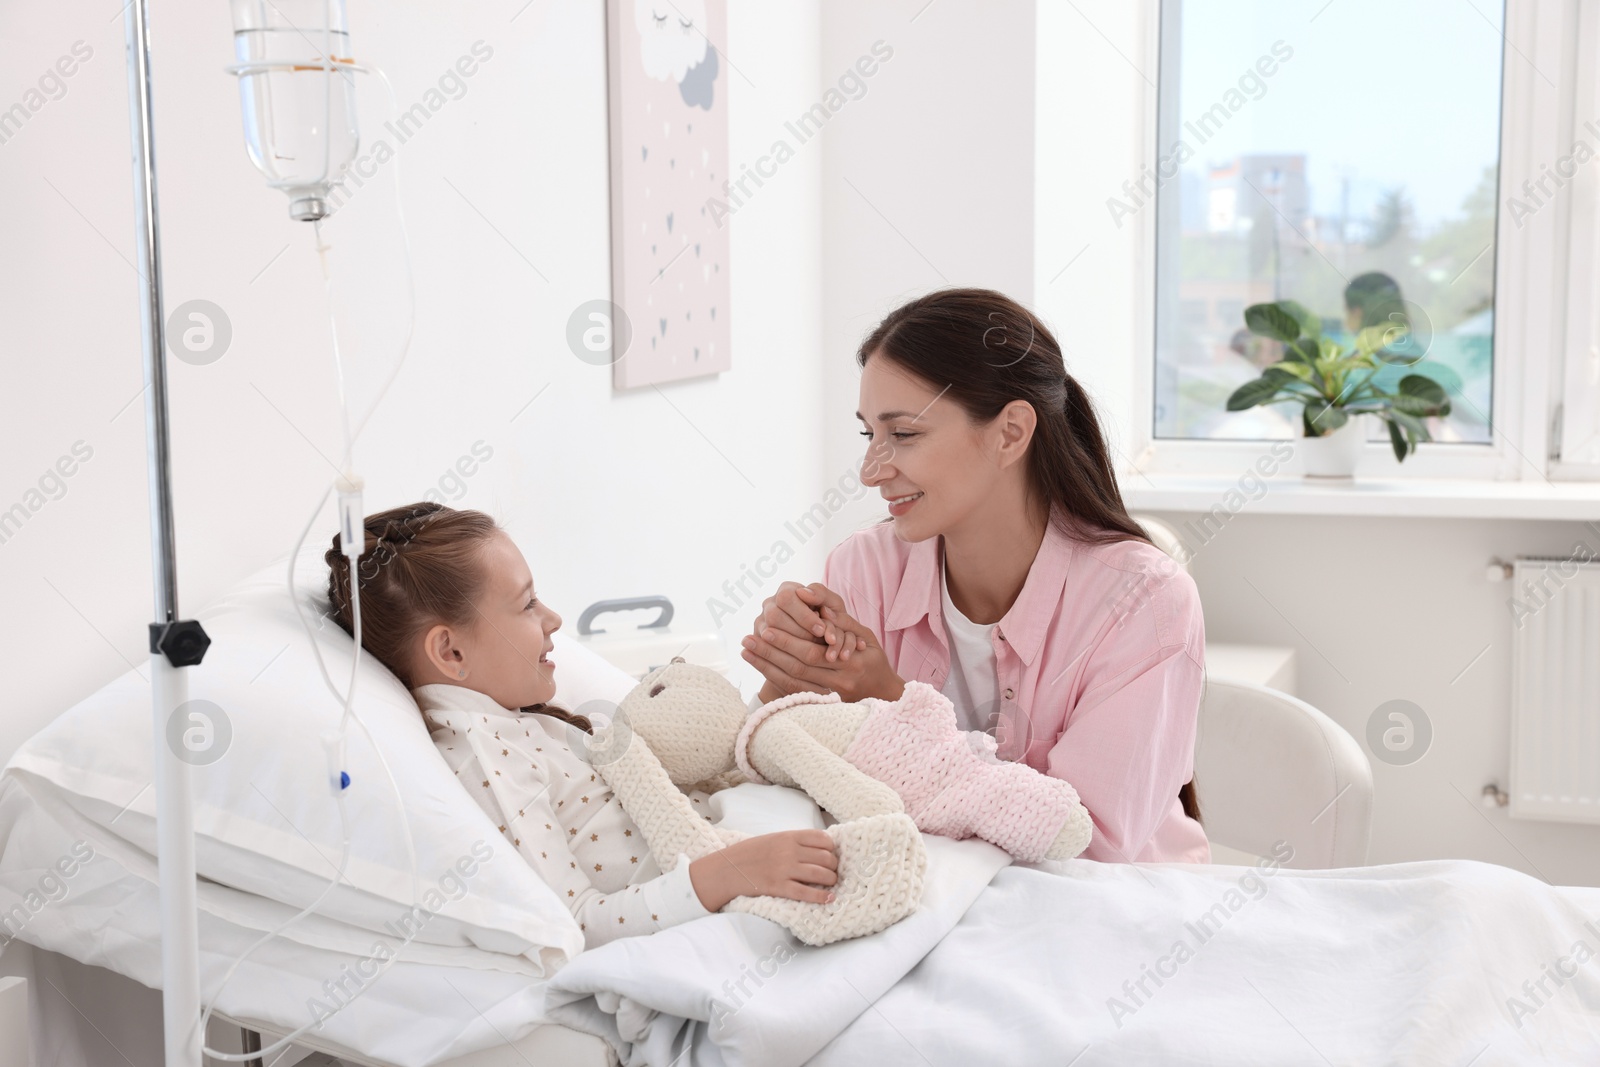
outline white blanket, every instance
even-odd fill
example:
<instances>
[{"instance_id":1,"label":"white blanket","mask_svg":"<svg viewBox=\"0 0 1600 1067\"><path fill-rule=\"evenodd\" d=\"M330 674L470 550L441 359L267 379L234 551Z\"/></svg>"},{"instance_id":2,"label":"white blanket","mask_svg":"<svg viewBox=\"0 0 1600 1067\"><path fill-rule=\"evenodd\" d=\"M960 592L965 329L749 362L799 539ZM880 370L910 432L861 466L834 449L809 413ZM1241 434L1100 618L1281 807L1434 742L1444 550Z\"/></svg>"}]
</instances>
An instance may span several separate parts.
<instances>
[{"instance_id":1,"label":"white blanket","mask_svg":"<svg viewBox=\"0 0 1600 1067\"><path fill-rule=\"evenodd\" d=\"M1165 1066L1176 1063L1245 1065L1412 1064L1600 1064L1600 889L1553 887L1507 868L1473 861L1431 861L1335 871L1173 864L1131 866L1084 861L1011 867L987 844L930 839L929 909L879 935L814 950L749 917L717 915L653 937L620 941L583 954L549 982L547 1006L554 1018L610 1039L627 1064L695 1065L1067 1063Z\"/></svg>"},{"instance_id":2,"label":"white blanket","mask_svg":"<svg viewBox=\"0 0 1600 1067\"><path fill-rule=\"evenodd\" d=\"M747 915L716 914L649 937L624 939L584 953L548 982L517 973L517 959L477 949L398 962L324 1023L319 1038L405 1067L418 1067L519 1039L549 1019L606 1037L629 1065L979 1063L1216 1064L1600 1064L1600 889L1555 888L1506 868L1469 861L1433 861L1329 872L1220 866L1071 863L1021 867L987 844L931 838L923 910L877 936L816 948L801 945L772 923ZM154 885L136 858L102 851L64 883L45 878L81 835L66 806L45 808L8 781L0 784L0 902L38 901L9 934L155 985L160 974ZM360 956L336 927L314 922L258 953L220 999L220 1010L289 1029L307 1020ZM283 906L239 896L233 923L209 916L202 929L208 990L235 954L280 917ZM814 808L776 787L740 787L725 798L729 823L751 831L817 824Z\"/></svg>"},{"instance_id":3,"label":"white blanket","mask_svg":"<svg viewBox=\"0 0 1600 1067\"><path fill-rule=\"evenodd\" d=\"M1008 858L1001 850L978 840L960 842L924 835L929 857L920 910L879 934L820 947L805 946L771 921L743 914L717 914L642 938L625 938L581 954L548 983L546 1009L555 1021L607 1038L630 1067L646 1064L800 1064L810 1057L889 990L954 928ZM677 1059L692 1044L691 1059Z\"/></svg>"}]
</instances>

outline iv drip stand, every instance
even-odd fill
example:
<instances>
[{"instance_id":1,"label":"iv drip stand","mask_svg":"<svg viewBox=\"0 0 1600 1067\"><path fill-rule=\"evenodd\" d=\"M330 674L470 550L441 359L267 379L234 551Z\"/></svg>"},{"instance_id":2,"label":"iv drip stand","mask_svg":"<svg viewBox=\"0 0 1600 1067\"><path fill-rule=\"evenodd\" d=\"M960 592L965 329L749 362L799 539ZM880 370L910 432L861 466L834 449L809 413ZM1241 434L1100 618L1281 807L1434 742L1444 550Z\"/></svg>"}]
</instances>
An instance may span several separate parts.
<instances>
[{"instance_id":1,"label":"iv drip stand","mask_svg":"<svg viewBox=\"0 0 1600 1067\"><path fill-rule=\"evenodd\" d=\"M136 250L141 293L140 313L144 376L155 620L149 627L152 679L153 734L160 900L165 1067L201 1067L201 1003L198 955L197 905L191 769L168 741L168 722L187 700L188 679L184 668L200 663L209 641L198 621L178 619L174 524L171 485L163 301L153 138L149 41L146 0L131 0L125 19L136 229Z\"/></svg>"}]
</instances>

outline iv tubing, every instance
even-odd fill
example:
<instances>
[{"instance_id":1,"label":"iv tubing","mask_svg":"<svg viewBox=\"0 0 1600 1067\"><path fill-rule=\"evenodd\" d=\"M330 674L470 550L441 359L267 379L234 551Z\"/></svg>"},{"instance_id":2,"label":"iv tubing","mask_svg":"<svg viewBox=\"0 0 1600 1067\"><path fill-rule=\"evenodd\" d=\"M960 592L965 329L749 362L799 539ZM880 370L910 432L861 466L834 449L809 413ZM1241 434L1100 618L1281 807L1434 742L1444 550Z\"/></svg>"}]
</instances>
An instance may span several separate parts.
<instances>
[{"instance_id":1,"label":"iv tubing","mask_svg":"<svg viewBox=\"0 0 1600 1067\"><path fill-rule=\"evenodd\" d=\"M414 837L405 817L402 794L390 765L354 705L362 643L357 552L345 556L350 572L354 650L348 687L341 693L329 673L319 645L294 585L295 566L311 529L334 487L326 487L297 539L289 559L287 588L297 615L308 637L324 684L343 708L339 726L339 752L351 720L359 726L384 770L402 820L411 877L412 910L420 906L421 892ZM406 268L408 313L405 335L397 361L372 404L352 429L342 360L333 305L332 278L327 256L329 247L322 239L320 219L313 224L327 295L345 448L340 479L342 495L360 488L352 467L352 447L390 389L406 359L415 330L416 304L412 250L401 202L399 164L395 162L396 213L402 238ZM344 789L332 783L341 821L342 855L338 870L326 889L304 909L258 939L232 963L199 1020L202 1036L219 994L248 956L295 922L314 912L344 879L350 856L351 845ZM288 1049L295 1038L320 1025L325 1017L297 1029L263 1049L243 1054L223 1053L207 1048L203 1053L221 1061L236 1062L258 1059ZM379 67L369 67L385 83L393 115L399 110L391 80ZM374 984L376 978L334 1010L336 1014ZM331 55L326 18L324 28L325 57ZM420 926L400 945L403 950L420 931ZM325 80L331 77L331 62L325 66ZM384 970L398 959L398 953L384 964ZM365 527L357 524L363 538Z\"/></svg>"}]
</instances>

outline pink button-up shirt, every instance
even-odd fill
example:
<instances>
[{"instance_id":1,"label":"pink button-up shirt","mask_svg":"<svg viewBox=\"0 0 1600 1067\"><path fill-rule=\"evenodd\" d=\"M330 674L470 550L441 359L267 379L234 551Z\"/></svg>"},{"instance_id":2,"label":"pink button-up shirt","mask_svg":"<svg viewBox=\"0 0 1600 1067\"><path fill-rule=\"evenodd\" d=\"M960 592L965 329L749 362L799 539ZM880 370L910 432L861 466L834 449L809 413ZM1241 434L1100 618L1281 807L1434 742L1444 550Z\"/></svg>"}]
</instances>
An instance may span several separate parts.
<instances>
[{"instance_id":1,"label":"pink button-up shirt","mask_svg":"<svg viewBox=\"0 0 1600 1067\"><path fill-rule=\"evenodd\" d=\"M1001 699L996 734L999 755L1072 783L1093 821L1093 836L1082 858L1124 862L1211 862L1208 841L1200 824L1184 813L1177 792L1192 776L1204 657L1204 627L1198 592L1192 578L1163 552L1137 540L1094 546L1072 540L1051 523L1015 602L996 626L992 639ZM899 676L942 687L952 665L941 608L941 536L907 544L887 521L856 532L832 550L824 567L824 584L842 597L852 617L873 629Z\"/></svg>"}]
</instances>

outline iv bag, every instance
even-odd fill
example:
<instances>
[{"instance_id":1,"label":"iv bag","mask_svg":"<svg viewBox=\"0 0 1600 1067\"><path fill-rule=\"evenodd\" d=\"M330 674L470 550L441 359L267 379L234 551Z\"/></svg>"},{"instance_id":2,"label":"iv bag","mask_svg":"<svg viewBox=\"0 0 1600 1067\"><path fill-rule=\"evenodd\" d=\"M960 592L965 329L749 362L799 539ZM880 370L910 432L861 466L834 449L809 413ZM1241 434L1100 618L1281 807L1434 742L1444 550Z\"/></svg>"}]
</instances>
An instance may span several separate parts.
<instances>
[{"instance_id":1,"label":"iv bag","mask_svg":"<svg viewBox=\"0 0 1600 1067\"><path fill-rule=\"evenodd\" d=\"M329 192L354 159L359 144L354 79L359 68L353 63L343 0L232 0L236 64L227 69L238 76L248 156L271 185L290 196L290 217L304 222L319 219L330 213Z\"/></svg>"}]
</instances>

